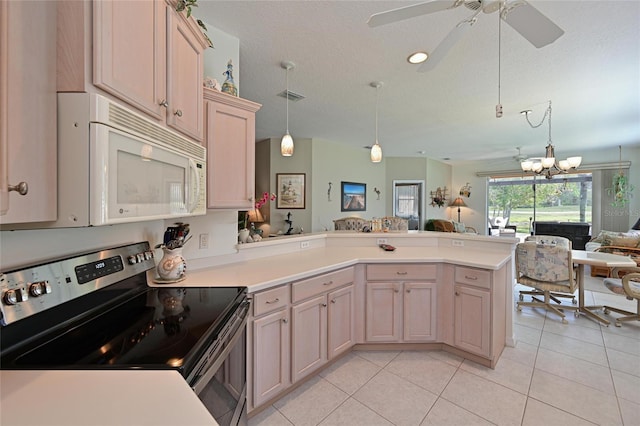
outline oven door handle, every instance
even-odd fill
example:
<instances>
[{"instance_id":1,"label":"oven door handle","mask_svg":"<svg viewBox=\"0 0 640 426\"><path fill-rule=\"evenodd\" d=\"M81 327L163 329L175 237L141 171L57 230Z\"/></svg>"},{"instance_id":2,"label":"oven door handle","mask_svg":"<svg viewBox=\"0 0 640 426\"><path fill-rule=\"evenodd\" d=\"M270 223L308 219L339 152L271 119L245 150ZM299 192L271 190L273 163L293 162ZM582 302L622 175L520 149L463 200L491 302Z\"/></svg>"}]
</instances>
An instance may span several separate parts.
<instances>
[{"instance_id":1,"label":"oven door handle","mask_svg":"<svg viewBox=\"0 0 640 426\"><path fill-rule=\"evenodd\" d=\"M224 349L220 353L216 355L212 361L212 363L206 366L204 374L197 379L191 387L195 392L196 394L200 394L222 365L237 342L242 335L246 327L248 320L248 315L245 315L240 325L231 339L227 343Z\"/></svg>"}]
</instances>

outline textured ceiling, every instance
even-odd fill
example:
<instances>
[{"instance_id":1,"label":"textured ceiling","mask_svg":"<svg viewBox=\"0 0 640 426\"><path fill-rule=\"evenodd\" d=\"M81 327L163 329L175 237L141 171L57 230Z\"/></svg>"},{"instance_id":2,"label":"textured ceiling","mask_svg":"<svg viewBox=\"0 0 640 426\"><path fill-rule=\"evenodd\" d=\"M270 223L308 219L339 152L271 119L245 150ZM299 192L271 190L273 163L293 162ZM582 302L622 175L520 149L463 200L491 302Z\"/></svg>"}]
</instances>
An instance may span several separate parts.
<instances>
[{"instance_id":1,"label":"textured ceiling","mask_svg":"<svg viewBox=\"0 0 640 426\"><path fill-rule=\"evenodd\" d=\"M296 68L289 72L289 89L307 98L289 105L289 126L292 136L338 142L360 147L374 143L376 90L369 85L373 81L385 82L379 93L379 140L387 156L419 156L456 161L479 159L510 158L520 146L524 155L541 156L549 135L547 123L533 130L519 112L531 108L530 120L536 125L542 119L549 99L553 104L552 137L558 158L573 155L591 149L640 144L640 1L529 1L532 5L566 31L555 43L538 50L503 21L501 32L500 100L505 114L500 120L494 115L498 97L498 14L484 14L434 70L421 74L405 58L416 50L432 51L456 24L473 13L462 7L370 29L366 23L371 14L415 3L394 1L229 1L199 0L195 16L240 40L240 95L263 105L256 118L256 139L279 138L285 131L285 99L276 95L285 88L285 71L279 65L284 60L295 62Z\"/></svg>"}]
</instances>

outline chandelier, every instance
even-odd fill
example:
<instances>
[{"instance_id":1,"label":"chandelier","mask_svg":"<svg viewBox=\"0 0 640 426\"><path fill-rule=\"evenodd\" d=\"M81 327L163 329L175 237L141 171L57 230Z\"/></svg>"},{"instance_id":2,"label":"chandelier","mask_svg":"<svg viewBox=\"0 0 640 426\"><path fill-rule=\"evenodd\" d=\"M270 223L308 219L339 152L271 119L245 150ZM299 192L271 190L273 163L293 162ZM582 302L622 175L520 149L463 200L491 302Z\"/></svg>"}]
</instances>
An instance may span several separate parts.
<instances>
[{"instance_id":1,"label":"chandelier","mask_svg":"<svg viewBox=\"0 0 640 426\"><path fill-rule=\"evenodd\" d=\"M556 161L554 150L551 137L551 114L552 112L551 101L549 101L549 105L540 123L536 125L532 124L528 117L531 110L525 110L521 112L525 117L529 125L533 128L540 127L547 118L549 129L549 137L548 144L545 149L545 157L530 158L521 162L521 167L524 172L531 172L537 175L543 175L548 179L552 179L554 175L567 173L573 169L577 169L580 165L582 160L582 156L569 157L565 160Z\"/></svg>"}]
</instances>

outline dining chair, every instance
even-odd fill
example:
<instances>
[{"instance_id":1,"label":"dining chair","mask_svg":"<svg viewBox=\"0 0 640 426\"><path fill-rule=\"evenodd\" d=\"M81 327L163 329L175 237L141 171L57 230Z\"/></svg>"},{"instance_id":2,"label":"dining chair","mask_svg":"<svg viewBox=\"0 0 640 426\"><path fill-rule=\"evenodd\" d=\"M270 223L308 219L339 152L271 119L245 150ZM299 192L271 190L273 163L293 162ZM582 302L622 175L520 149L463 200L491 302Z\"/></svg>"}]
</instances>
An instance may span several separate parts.
<instances>
[{"instance_id":1,"label":"dining chair","mask_svg":"<svg viewBox=\"0 0 640 426\"><path fill-rule=\"evenodd\" d=\"M605 286L611 291L616 294L624 295L629 300L636 300L637 304L635 313L611 306L603 306L605 315L613 311L624 316L616 318L615 323L617 327L621 327L621 322L626 321L640 321L640 267L634 268L620 268L613 268L611 276L618 277L620 271L625 273L622 278L608 278L604 279Z\"/></svg>"},{"instance_id":2,"label":"dining chair","mask_svg":"<svg viewBox=\"0 0 640 426\"><path fill-rule=\"evenodd\" d=\"M578 283L576 277L576 269L573 264L572 259L571 244L569 240L563 237L547 236L528 237L524 242L517 244L515 254L516 262L516 281L521 284L536 289L532 291L521 291L517 305L517 310L521 311L523 306L541 307L560 316L564 324L568 322L563 311L572 309L577 317L578 314L578 306L562 305L560 298L571 298L573 305L577 304L574 293L578 288ZM524 295L531 295L531 302L524 301ZM539 299L540 295L545 299ZM550 303L553 299L555 304Z\"/></svg>"}]
</instances>

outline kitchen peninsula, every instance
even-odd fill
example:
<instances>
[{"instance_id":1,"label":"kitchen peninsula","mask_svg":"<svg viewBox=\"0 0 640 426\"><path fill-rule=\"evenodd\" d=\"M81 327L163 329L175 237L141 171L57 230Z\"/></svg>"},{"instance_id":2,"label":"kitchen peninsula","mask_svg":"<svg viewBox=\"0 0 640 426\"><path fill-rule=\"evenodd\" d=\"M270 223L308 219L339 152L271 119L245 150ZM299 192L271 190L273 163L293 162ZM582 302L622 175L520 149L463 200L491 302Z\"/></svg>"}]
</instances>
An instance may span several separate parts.
<instances>
[{"instance_id":1,"label":"kitchen peninsula","mask_svg":"<svg viewBox=\"0 0 640 426\"><path fill-rule=\"evenodd\" d=\"M242 261L213 267L207 265L207 260L199 259L189 263L187 278L177 285L186 288L208 286L246 286L254 300L248 327L247 393L249 412L272 402L341 355L354 348L361 350L369 348L439 349L446 350L487 366L494 368L505 345L513 345L512 314L513 251L518 239L461 234L417 232L368 233L336 232L299 235L237 246ZM378 246L382 242L396 247L395 251L384 251ZM153 271L148 271L149 283L153 285Z\"/></svg>"}]
</instances>

